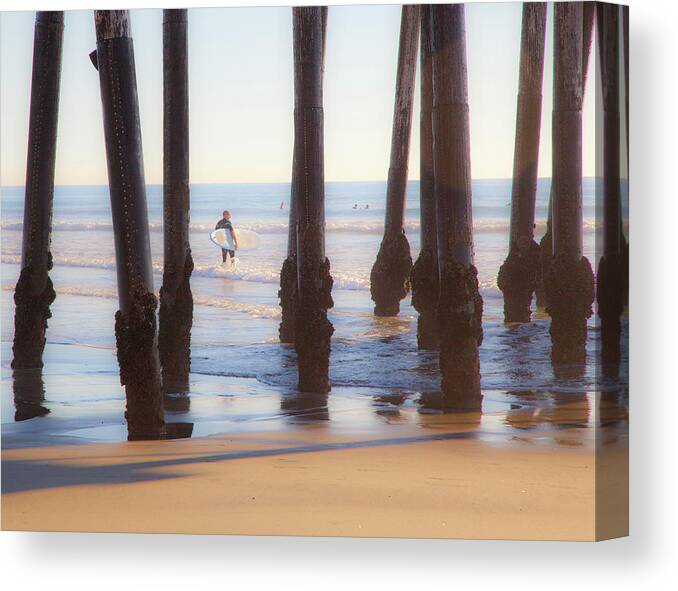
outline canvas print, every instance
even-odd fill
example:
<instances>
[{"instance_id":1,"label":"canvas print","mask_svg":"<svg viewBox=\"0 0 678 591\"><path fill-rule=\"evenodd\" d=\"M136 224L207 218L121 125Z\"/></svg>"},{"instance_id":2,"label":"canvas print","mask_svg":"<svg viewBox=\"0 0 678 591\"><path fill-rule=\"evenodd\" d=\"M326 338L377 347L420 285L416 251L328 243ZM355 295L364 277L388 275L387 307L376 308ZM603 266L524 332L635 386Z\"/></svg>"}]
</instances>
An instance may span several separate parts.
<instances>
[{"instance_id":1,"label":"canvas print","mask_svg":"<svg viewBox=\"0 0 678 591\"><path fill-rule=\"evenodd\" d=\"M1 118L2 526L5 530L548 540L601 540L628 534L628 325L629 16L627 7L601 2L493 3L0 12Z\"/></svg>"}]
</instances>

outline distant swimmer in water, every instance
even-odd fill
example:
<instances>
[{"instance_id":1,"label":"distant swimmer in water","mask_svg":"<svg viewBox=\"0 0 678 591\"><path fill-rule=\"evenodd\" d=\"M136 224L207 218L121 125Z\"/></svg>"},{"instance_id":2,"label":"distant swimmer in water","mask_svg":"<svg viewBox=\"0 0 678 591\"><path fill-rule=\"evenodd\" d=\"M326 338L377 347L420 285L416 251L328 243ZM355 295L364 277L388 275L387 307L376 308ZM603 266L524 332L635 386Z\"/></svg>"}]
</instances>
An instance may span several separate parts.
<instances>
[{"instance_id":1,"label":"distant swimmer in water","mask_svg":"<svg viewBox=\"0 0 678 591\"><path fill-rule=\"evenodd\" d=\"M234 249L226 249L222 248L222 262L226 263L230 256L230 263L232 267L235 266L235 251L238 247L237 237L232 225L230 212L228 210L224 210L222 219L218 221L214 230L223 229L230 233Z\"/></svg>"},{"instance_id":2,"label":"distant swimmer in water","mask_svg":"<svg viewBox=\"0 0 678 591\"><path fill-rule=\"evenodd\" d=\"M369 209L369 204L366 204L365 207L366 210Z\"/></svg>"},{"instance_id":3,"label":"distant swimmer in water","mask_svg":"<svg viewBox=\"0 0 678 591\"><path fill-rule=\"evenodd\" d=\"M358 205L357 203L351 208L355 210L358 209Z\"/></svg>"}]
</instances>

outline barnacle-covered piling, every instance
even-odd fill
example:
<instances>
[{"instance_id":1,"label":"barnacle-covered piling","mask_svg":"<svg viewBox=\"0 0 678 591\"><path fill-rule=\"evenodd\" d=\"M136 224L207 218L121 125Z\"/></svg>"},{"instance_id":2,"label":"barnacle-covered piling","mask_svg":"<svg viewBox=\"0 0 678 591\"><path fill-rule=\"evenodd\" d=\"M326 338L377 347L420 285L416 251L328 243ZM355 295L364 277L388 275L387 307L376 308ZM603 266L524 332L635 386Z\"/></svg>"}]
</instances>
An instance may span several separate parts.
<instances>
[{"instance_id":1,"label":"barnacle-covered piling","mask_svg":"<svg viewBox=\"0 0 678 591\"><path fill-rule=\"evenodd\" d=\"M50 307L56 296L49 274L52 264L52 256L50 251L57 135L57 129L64 18L63 12L51 12L37 11L35 22L27 163L24 207L21 270L15 289L15 328L12 367L16 369L41 368L43 364L42 357L46 340L47 321L51 316Z\"/></svg>"},{"instance_id":2,"label":"barnacle-covered piling","mask_svg":"<svg viewBox=\"0 0 678 591\"><path fill-rule=\"evenodd\" d=\"M404 218L408 170L408 164L413 107L416 67L420 28L419 5L402 6L400 35L390 159L387 184L385 225L384 234L370 277L370 287L372 299L375 303L374 313L378 316L394 316L399 313L400 301L409 293L409 280L412 263L409 243L404 231Z\"/></svg>"},{"instance_id":3,"label":"barnacle-covered piling","mask_svg":"<svg viewBox=\"0 0 678 591\"><path fill-rule=\"evenodd\" d=\"M97 40L97 65L99 74L115 248L118 292L120 308L116 314L115 331L121 383L125 388L127 405L128 439L156 439L164 436L164 418L158 353L156 313L157 303L153 290L153 280L137 90L133 48L128 11L118 11L95 11L95 24Z\"/></svg>"}]
</instances>

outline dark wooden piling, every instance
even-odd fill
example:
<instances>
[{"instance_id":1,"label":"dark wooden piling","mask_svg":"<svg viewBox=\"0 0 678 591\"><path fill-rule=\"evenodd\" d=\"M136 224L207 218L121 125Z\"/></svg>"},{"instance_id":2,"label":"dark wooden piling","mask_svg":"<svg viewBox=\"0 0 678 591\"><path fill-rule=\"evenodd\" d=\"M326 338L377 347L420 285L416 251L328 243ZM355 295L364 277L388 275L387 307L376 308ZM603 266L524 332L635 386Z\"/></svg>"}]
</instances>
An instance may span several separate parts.
<instances>
[{"instance_id":1,"label":"dark wooden piling","mask_svg":"<svg viewBox=\"0 0 678 591\"><path fill-rule=\"evenodd\" d=\"M585 1L582 4L582 102L586 89L593 34L593 29L597 2Z\"/></svg>"},{"instance_id":2,"label":"dark wooden piling","mask_svg":"<svg viewBox=\"0 0 678 591\"><path fill-rule=\"evenodd\" d=\"M287 254L280 271L280 288L278 292L281 309L281 321L279 327L279 338L281 343L294 343L297 295L296 291L297 285L296 238L296 205L295 174L296 166L293 162L289 219L289 226Z\"/></svg>"},{"instance_id":3,"label":"dark wooden piling","mask_svg":"<svg viewBox=\"0 0 678 591\"><path fill-rule=\"evenodd\" d=\"M482 301L478 289L477 272L473 262L473 239L471 195L470 139L464 5L432 5L431 12L433 63L433 113L434 185L437 219L438 255L440 290L438 312L443 403L445 408L452 411L479 411L481 407L480 377L478 348L482 338Z\"/></svg>"},{"instance_id":4,"label":"dark wooden piling","mask_svg":"<svg viewBox=\"0 0 678 591\"><path fill-rule=\"evenodd\" d=\"M625 127L627 184L630 176L630 155L629 132L630 121L629 100L629 6L622 6L622 30L623 40L624 66L625 94L624 98L625 104ZM622 230L622 245L623 267L624 289L624 303L628 307L629 299L629 247L628 238ZM622 224L624 219L622 214Z\"/></svg>"},{"instance_id":5,"label":"dark wooden piling","mask_svg":"<svg viewBox=\"0 0 678 591\"><path fill-rule=\"evenodd\" d=\"M629 147L629 128L630 124L629 99L629 6L622 6L623 38L624 64L625 90L625 127L627 154L627 169L628 167L630 150Z\"/></svg>"},{"instance_id":6,"label":"dark wooden piling","mask_svg":"<svg viewBox=\"0 0 678 591\"><path fill-rule=\"evenodd\" d=\"M189 174L188 79L187 9L163 10L163 61L164 181L163 192L164 214L164 260L163 281L160 293L159 328L159 351L164 389L184 388L188 380L190 368L190 341L193 311L193 301L190 283L190 278L193 268L189 237L190 201Z\"/></svg>"},{"instance_id":7,"label":"dark wooden piling","mask_svg":"<svg viewBox=\"0 0 678 591\"><path fill-rule=\"evenodd\" d=\"M541 272L541 263L539 246L534 239L535 204L537 184L540 129L546 17L547 3L523 3L520 61L513 176L509 249L508 257L499 270L498 285L503 292L505 322L529 322L531 315L530 308L533 294L538 285Z\"/></svg>"},{"instance_id":8,"label":"dark wooden piling","mask_svg":"<svg viewBox=\"0 0 678 591\"><path fill-rule=\"evenodd\" d=\"M295 95L294 127L295 131L293 183L296 191L297 231L297 297L295 331L295 349L298 355L299 391L311 393L322 393L330 390L328 374L331 336L334 330L327 317L327 309L333 306L331 295L332 281L329 262L325 254L324 153L323 74L324 16L321 7L293 7L294 83Z\"/></svg>"},{"instance_id":9,"label":"dark wooden piling","mask_svg":"<svg viewBox=\"0 0 678 591\"><path fill-rule=\"evenodd\" d=\"M374 313L378 316L394 316L398 314L400 300L406 297L409 290L409 279L412 263L409 244L404 231L404 219L408 169L408 164L413 108L416 67L419 38L419 5L402 6L395 99L390 160L387 185L385 225L384 234L370 277L371 298L375 303Z\"/></svg>"},{"instance_id":10,"label":"dark wooden piling","mask_svg":"<svg viewBox=\"0 0 678 591\"><path fill-rule=\"evenodd\" d=\"M156 299L154 293L141 138L133 45L128 11L118 11L95 11L95 23L97 40L97 61L99 74L115 246L119 303L120 309L116 314L115 329L121 384L125 386L127 405L128 439L153 439L163 437L164 423L157 342Z\"/></svg>"},{"instance_id":11,"label":"dark wooden piling","mask_svg":"<svg viewBox=\"0 0 678 591\"><path fill-rule=\"evenodd\" d=\"M278 293L281 309L281 322L279 328L280 343L294 343L297 290L297 199L298 187L296 181L297 166L293 160L289 212L287 254L280 271L280 289ZM321 7L322 27L322 67L324 72L326 41L326 31L328 7ZM296 146L293 150L293 159L296 154Z\"/></svg>"},{"instance_id":12,"label":"dark wooden piling","mask_svg":"<svg viewBox=\"0 0 678 591\"><path fill-rule=\"evenodd\" d=\"M544 287L544 279L548 274L553 255L552 211L553 189L553 181L552 183L548 206L546 231L539 243L540 248L541 266L541 272L539 285L536 294L537 307L544 309L547 307L547 298L546 291ZM593 28L595 12L595 2L583 1L582 36L582 102L584 93L585 95L589 60L590 56L593 33Z\"/></svg>"},{"instance_id":13,"label":"dark wooden piling","mask_svg":"<svg viewBox=\"0 0 678 591\"><path fill-rule=\"evenodd\" d=\"M49 274L53 262L50 250L59 98L62 52L63 26L63 12L49 12L37 11L35 21L28 146L23 225L21 271L15 290L15 328L12 367L16 369L42 368L42 357L46 340L47 321L51 316L50 307L56 296Z\"/></svg>"},{"instance_id":14,"label":"dark wooden piling","mask_svg":"<svg viewBox=\"0 0 678 591\"><path fill-rule=\"evenodd\" d=\"M598 315L601 321L602 357L603 362L618 362L620 358L620 318L624 308L624 286L620 173L620 159L621 155L620 130L619 37L619 7L613 4L597 3L597 14L598 47L600 56L603 110L603 253L599 263L597 277L597 291Z\"/></svg>"},{"instance_id":15,"label":"dark wooden piling","mask_svg":"<svg viewBox=\"0 0 678 591\"><path fill-rule=\"evenodd\" d=\"M583 52L583 8L581 3L555 3L554 9L554 104L552 120L553 132L553 177L552 210L553 256L545 282L548 305L547 310L551 316L552 361L584 363L586 355L587 318L591 317L594 294L594 280L590 263L583 255L582 159Z\"/></svg>"},{"instance_id":16,"label":"dark wooden piling","mask_svg":"<svg viewBox=\"0 0 678 591\"><path fill-rule=\"evenodd\" d=\"M417 337L418 349L438 350L439 342L437 319L437 310L439 290L438 270L436 206L434 192L433 144L432 127L432 102L433 98L431 30L431 7L423 4L420 8L421 18L420 80L421 88L420 138L420 253L411 271L412 304L418 312Z\"/></svg>"}]
</instances>

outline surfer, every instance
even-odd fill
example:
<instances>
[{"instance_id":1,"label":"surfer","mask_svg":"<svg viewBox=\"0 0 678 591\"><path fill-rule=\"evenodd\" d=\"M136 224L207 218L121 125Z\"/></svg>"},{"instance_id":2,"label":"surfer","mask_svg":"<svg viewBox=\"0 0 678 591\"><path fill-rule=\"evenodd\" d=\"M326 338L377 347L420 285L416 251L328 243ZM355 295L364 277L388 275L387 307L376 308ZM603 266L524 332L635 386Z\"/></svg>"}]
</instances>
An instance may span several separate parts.
<instances>
[{"instance_id":1,"label":"surfer","mask_svg":"<svg viewBox=\"0 0 678 591\"><path fill-rule=\"evenodd\" d=\"M219 220L216 225L215 230L223 229L230 234L232 245L233 243L233 249L222 248L222 262L227 262L229 255L231 260L231 265L234 265L235 249L238 249L238 244L237 237L230 220L232 216L228 210L224 210L222 219Z\"/></svg>"}]
</instances>

